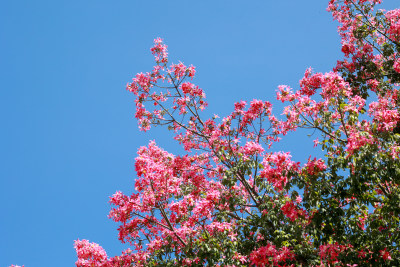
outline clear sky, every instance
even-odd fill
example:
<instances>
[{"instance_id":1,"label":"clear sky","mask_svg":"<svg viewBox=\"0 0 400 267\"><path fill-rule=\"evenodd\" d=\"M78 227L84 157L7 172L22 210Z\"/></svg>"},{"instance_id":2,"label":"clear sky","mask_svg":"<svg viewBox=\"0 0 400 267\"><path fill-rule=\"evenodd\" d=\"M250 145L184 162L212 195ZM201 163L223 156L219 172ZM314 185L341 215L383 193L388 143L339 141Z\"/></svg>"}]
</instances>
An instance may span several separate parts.
<instances>
[{"instance_id":1,"label":"clear sky","mask_svg":"<svg viewBox=\"0 0 400 267\"><path fill-rule=\"evenodd\" d=\"M111 257L127 248L117 240L117 224L106 217L109 211L108 197L118 190L128 194L132 193L135 176L134 159L138 148L155 139L158 145L172 152L178 151L177 146L165 129L156 129L145 134L138 131L134 113L133 95L125 91L125 86L137 72L150 71L153 63L149 49L154 38L162 37L169 47L170 61L196 65L197 70L195 83L205 90L209 104L208 112L224 116L230 112L235 101L257 98L274 102L276 87L284 83L296 88L306 68L311 67L320 72L330 71L341 55L336 26L326 9L328 0L282 0L278 1L256 0L203 0L199 1L181 0L126 0L110 1L100 0L18 1L1 1L0 14L0 120L1 124L0 137L0 267L8 266L13 263L27 266L73 266L77 258L72 243L77 238L90 240L103 246ZM304 161L312 152L312 139L301 133L291 136L276 149L292 152L296 161ZM388 9L400 6L397 0L384 0Z\"/></svg>"}]
</instances>

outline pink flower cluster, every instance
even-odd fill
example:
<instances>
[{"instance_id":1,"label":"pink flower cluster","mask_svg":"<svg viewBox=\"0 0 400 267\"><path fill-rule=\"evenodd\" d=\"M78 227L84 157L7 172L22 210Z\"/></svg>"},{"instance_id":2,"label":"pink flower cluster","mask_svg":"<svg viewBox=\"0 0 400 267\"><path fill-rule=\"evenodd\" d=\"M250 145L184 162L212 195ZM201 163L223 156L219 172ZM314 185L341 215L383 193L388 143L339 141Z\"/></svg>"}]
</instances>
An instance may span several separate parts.
<instances>
[{"instance_id":1,"label":"pink flower cluster","mask_svg":"<svg viewBox=\"0 0 400 267\"><path fill-rule=\"evenodd\" d=\"M304 211L297 208L295 204L291 201L287 201L281 208L282 211L284 215L290 219L293 223L299 216L304 214Z\"/></svg>"},{"instance_id":2,"label":"pink flower cluster","mask_svg":"<svg viewBox=\"0 0 400 267\"><path fill-rule=\"evenodd\" d=\"M387 30L387 33L391 39L398 42L399 40L400 42L400 9L395 9L387 12L385 15L388 22L389 26Z\"/></svg>"},{"instance_id":3,"label":"pink flower cluster","mask_svg":"<svg viewBox=\"0 0 400 267\"><path fill-rule=\"evenodd\" d=\"M338 256L346 250L346 246L338 244L339 243L333 243L335 244L331 244L321 245L319 249L319 253L321 260L321 265L323 261L329 264L335 264L339 263Z\"/></svg>"},{"instance_id":4,"label":"pink flower cluster","mask_svg":"<svg viewBox=\"0 0 400 267\"><path fill-rule=\"evenodd\" d=\"M400 60L398 57L395 61L393 66L394 70L398 73L400 73Z\"/></svg>"},{"instance_id":5,"label":"pink flower cluster","mask_svg":"<svg viewBox=\"0 0 400 267\"><path fill-rule=\"evenodd\" d=\"M152 54L155 56L155 59L157 63L164 63L168 62L168 56L167 49L167 45L164 44L162 39L160 38L158 38L154 40L154 45L151 49Z\"/></svg>"},{"instance_id":6,"label":"pink flower cluster","mask_svg":"<svg viewBox=\"0 0 400 267\"><path fill-rule=\"evenodd\" d=\"M260 177L265 178L273 185L276 190L282 191L288 182L291 174L299 171L299 164L301 163L291 161L291 157L289 153L276 152L276 153L267 154L264 158L262 162L263 166L263 169L260 174Z\"/></svg>"},{"instance_id":7,"label":"pink flower cluster","mask_svg":"<svg viewBox=\"0 0 400 267\"><path fill-rule=\"evenodd\" d=\"M327 167L322 159L318 159L314 158L312 161L310 157L305 165L303 169L306 170L307 173L311 175L316 175L323 171L327 169Z\"/></svg>"},{"instance_id":8,"label":"pink flower cluster","mask_svg":"<svg viewBox=\"0 0 400 267\"><path fill-rule=\"evenodd\" d=\"M95 243L91 243L90 244L88 240L78 240L80 239L76 240L74 246L76 250L78 257L78 261L76 262L76 266L79 267L102 266L106 266L107 264L107 255L103 248L97 244Z\"/></svg>"},{"instance_id":9,"label":"pink flower cluster","mask_svg":"<svg viewBox=\"0 0 400 267\"><path fill-rule=\"evenodd\" d=\"M374 120L380 131L392 131L396 127L400 120L399 112L397 107L397 103L399 94L398 90L394 90L387 93L383 96L378 95L378 102L372 102L369 106L369 110L368 112Z\"/></svg>"},{"instance_id":10,"label":"pink flower cluster","mask_svg":"<svg viewBox=\"0 0 400 267\"><path fill-rule=\"evenodd\" d=\"M250 260L251 264L258 267L271 266L294 266L293 264L289 265L285 265L285 262L293 260L295 256L291 249L287 247L282 247L278 250L275 245L269 244L268 245L261 247L254 251L250 255Z\"/></svg>"},{"instance_id":11,"label":"pink flower cluster","mask_svg":"<svg viewBox=\"0 0 400 267\"><path fill-rule=\"evenodd\" d=\"M150 49L155 57L156 65L151 73L141 73L137 74L132 83L128 83L126 89L137 96L136 101L136 112L135 116L138 120L140 129L145 131L149 130L152 124L157 125L160 121L165 122L170 121L170 116L176 109L180 110L180 114L186 114L188 109L202 110L208 105L204 100L205 96L204 92L197 86L190 83L182 83L186 77L193 78L196 72L195 67L191 66L187 67L181 62L178 64L172 64L168 67L168 58L167 47L163 42L161 38L154 39L154 46ZM169 101L167 99L173 99L174 105L168 110L163 109L166 105L162 103ZM166 81L174 86L163 87L157 86L158 82L164 82ZM154 87L160 87L160 91L154 91L150 92ZM145 102L151 102L150 107L146 107ZM187 97L189 94L192 98Z\"/></svg>"},{"instance_id":12,"label":"pink flower cluster","mask_svg":"<svg viewBox=\"0 0 400 267\"><path fill-rule=\"evenodd\" d=\"M142 264L146 259L147 255L142 253L131 254L133 252L129 249L123 251L121 255L116 257L108 258L106 253L102 247L95 243L91 243L86 240L76 240L74 245L76 252L78 256L78 260L76 263L76 267L118 267L131 267L133 262L137 264L134 266L145 266Z\"/></svg>"}]
</instances>

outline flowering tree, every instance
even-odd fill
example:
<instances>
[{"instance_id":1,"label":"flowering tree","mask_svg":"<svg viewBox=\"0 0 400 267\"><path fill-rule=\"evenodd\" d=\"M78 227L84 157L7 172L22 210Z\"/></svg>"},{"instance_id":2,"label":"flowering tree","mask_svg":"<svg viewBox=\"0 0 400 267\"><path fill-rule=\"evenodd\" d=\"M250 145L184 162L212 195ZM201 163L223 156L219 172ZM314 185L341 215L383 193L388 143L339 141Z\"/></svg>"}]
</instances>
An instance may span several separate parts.
<instances>
[{"instance_id":1,"label":"flowering tree","mask_svg":"<svg viewBox=\"0 0 400 267\"><path fill-rule=\"evenodd\" d=\"M279 86L276 98L286 104L284 111L285 119L274 117L271 102L257 100L235 103L233 113L219 120L217 116L205 119L201 115L207 104L203 90L191 82L195 75L195 67L169 63L166 45L158 38L151 50L156 59L152 72L138 74L126 88L136 96L136 117L142 130L147 131L153 126L164 126L175 133L175 139L187 150L187 155L172 155L152 142L139 149L135 164L137 175L134 192L129 196L117 191L109 200L113 207L108 217L119 223L119 240L132 246L121 255L110 258L100 246L85 240L74 241L78 257L77 266L320 266L400 266L400 187L400 118L399 114L400 50L400 10L385 11L373 9L381 0L330 0L328 9L340 24L339 28L344 56L330 73L321 74L308 69L300 82L300 88L296 92L287 86ZM325 157L306 160L304 165L291 160L290 153L271 151L271 145L298 128L317 130L321 135L313 143L323 150Z\"/></svg>"}]
</instances>

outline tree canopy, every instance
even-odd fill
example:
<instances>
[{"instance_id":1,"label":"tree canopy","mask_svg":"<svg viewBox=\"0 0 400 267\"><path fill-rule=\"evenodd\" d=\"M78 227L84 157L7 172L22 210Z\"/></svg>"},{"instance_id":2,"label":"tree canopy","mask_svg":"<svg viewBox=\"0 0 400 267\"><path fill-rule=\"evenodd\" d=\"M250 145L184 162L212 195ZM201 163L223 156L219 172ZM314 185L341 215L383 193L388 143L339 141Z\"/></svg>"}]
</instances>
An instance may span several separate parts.
<instances>
[{"instance_id":1,"label":"tree canopy","mask_svg":"<svg viewBox=\"0 0 400 267\"><path fill-rule=\"evenodd\" d=\"M154 141L139 149L135 164L137 175L133 192L129 196L117 191L109 200L113 207L108 217L119 223L119 239L132 247L119 256L109 257L99 245L85 240L75 240L78 266L399 266L400 212L400 118L399 114L400 52L400 9L388 11L376 9L381 0L330 0L328 10L340 24L338 28L341 40L343 56L329 73L316 73L311 69L306 70L297 90L284 85L278 87L277 98L285 104L284 117L274 116L271 102L255 99L249 103L242 101L235 103L233 112L224 118L203 118L202 112L207 106L203 89L193 83L196 67L169 63L166 45L161 38L155 39L151 51L155 59L155 65L151 72L137 74L126 88L135 95L136 117L142 130L147 132L153 126L162 126L174 132L175 138L186 151L186 155L174 155L157 146ZM271 145L300 128L319 133L319 137L314 142L316 149L322 149L324 158L307 158L304 165L292 160L289 152L274 152Z\"/></svg>"}]
</instances>

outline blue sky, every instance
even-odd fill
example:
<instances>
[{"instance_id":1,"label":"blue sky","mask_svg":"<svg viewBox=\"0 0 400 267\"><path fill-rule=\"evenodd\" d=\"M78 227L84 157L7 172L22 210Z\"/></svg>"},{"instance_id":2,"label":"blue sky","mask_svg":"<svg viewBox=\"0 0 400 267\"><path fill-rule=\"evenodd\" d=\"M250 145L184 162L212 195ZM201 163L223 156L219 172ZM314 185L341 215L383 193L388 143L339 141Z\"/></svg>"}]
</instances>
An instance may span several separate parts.
<instances>
[{"instance_id":1,"label":"blue sky","mask_svg":"<svg viewBox=\"0 0 400 267\"><path fill-rule=\"evenodd\" d=\"M172 152L179 151L164 128L144 133L138 131L134 113L133 95L125 91L125 86L137 72L150 71L153 63L149 49L154 38L163 37L169 48L170 61L196 65L198 74L195 83L205 90L209 104L208 112L224 116L230 112L235 101L257 98L274 102L277 85L286 84L296 88L305 69L311 66L317 71L328 72L341 56L336 26L326 8L328 1L315 0L303 1L293 0L271 1L260 0L146 1L131 0L107 1L99 0L22 1L3 1L0 10L0 60L1 64L0 117L2 128L0 132L0 198L2 209L0 224L0 266L8 266L13 263L27 266L72 266L76 260L73 242L77 238L90 240L103 246L111 257L127 248L117 240L117 224L106 217L109 211L108 197L118 190L128 194L132 192L135 177L134 160L138 148L155 139L158 145ZM303 132L289 137L275 149L293 152L295 160L302 161L313 153L311 140ZM396 0L385 0L387 9L396 7Z\"/></svg>"}]
</instances>

